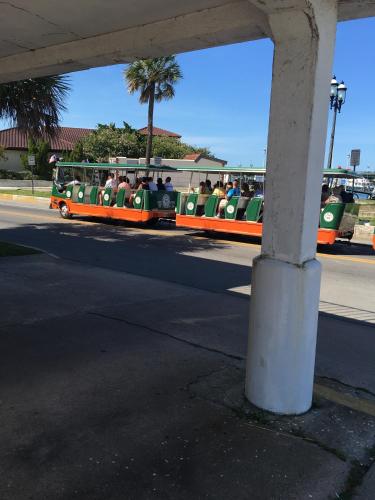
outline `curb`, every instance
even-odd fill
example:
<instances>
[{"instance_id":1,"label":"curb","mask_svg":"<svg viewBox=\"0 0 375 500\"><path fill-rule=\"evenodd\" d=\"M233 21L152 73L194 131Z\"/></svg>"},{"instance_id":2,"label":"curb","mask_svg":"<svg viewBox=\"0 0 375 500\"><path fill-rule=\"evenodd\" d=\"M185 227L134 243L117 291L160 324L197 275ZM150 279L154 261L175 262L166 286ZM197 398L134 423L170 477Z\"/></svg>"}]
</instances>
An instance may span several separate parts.
<instances>
[{"instance_id":1,"label":"curb","mask_svg":"<svg viewBox=\"0 0 375 500\"><path fill-rule=\"evenodd\" d=\"M45 197L37 197L30 195L15 195L11 194L3 193L0 192L0 200L15 201L19 201L34 204L45 202L47 206L49 202L49 198Z\"/></svg>"}]
</instances>

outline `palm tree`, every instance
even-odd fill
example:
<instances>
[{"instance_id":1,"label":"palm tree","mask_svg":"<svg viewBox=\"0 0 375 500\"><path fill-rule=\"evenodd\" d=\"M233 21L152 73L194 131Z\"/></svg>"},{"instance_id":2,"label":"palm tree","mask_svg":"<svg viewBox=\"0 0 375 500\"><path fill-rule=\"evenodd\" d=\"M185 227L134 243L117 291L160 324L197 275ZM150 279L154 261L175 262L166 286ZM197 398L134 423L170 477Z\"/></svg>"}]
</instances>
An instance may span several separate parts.
<instances>
[{"instance_id":1,"label":"palm tree","mask_svg":"<svg viewBox=\"0 0 375 500\"><path fill-rule=\"evenodd\" d=\"M174 86L182 77L182 73L174 55L173 56L139 60L131 64L124 70L124 74L128 90L132 94L137 91L140 91L139 101L143 104L148 102L148 131L146 153L146 165L150 165L150 159L152 155L152 142L153 122L154 100L158 102L173 98L175 94Z\"/></svg>"},{"instance_id":2,"label":"palm tree","mask_svg":"<svg viewBox=\"0 0 375 500\"><path fill-rule=\"evenodd\" d=\"M38 78L32 78L15 82L0 84L0 119L5 119L10 120L13 125L18 127L24 131L32 138L46 137L51 137L57 132L61 112L66 111L65 100L70 89L69 81L66 76L57 75Z\"/></svg>"}]
</instances>

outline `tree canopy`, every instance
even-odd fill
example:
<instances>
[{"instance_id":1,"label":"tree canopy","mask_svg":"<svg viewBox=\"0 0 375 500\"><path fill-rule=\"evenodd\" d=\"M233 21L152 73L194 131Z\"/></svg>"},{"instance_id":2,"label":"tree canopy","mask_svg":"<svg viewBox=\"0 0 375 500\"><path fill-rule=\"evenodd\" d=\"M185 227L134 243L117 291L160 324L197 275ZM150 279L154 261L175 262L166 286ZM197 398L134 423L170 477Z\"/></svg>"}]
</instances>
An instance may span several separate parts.
<instances>
[{"instance_id":1,"label":"tree canopy","mask_svg":"<svg viewBox=\"0 0 375 500\"><path fill-rule=\"evenodd\" d=\"M182 73L176 58L173 56L162 57L151 59L143 59L135 61L125 69L124 74L127 85L128 91L132 94L139 91L139 100L141 104L148 103L148 127L146 150L146 164L149 165L151 157L153 153L153 136L152 132L153 128L154 101L159 102L163 100L168 100L173 98L175 94L174 86L182 77Z\"/></svg>"},{"instance_id":2,"label":"tree canopy","mask_svg":"<svg viewBox=\"0 0 375 500\"><path fill-rule=\"evenodd\" d=\"M81 142L84 158L97 162L108 161L109 157L114 157L119 156L133 158L145 157L147 137L141 134L124 121L124 126L120 128L112 124L107 125L103 124L99 124L96 130L84 138ZM185 155L193 153L201 153L208 156L212 156L210 152L207 148L199 148L186 144L177 138L160 136L162 137L154 136L153 141L153 150L154 156L160 156L164 158L175 158L179 159L184 158Z\"/></svg>"}]
</instances>

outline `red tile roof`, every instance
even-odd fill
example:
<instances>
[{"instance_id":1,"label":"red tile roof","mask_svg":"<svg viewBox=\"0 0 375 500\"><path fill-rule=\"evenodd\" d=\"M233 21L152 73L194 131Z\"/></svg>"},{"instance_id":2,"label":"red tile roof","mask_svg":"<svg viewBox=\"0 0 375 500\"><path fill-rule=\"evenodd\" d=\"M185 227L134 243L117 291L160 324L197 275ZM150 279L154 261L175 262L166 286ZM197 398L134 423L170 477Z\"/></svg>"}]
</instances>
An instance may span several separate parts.
<instances>
[{"instance_id":1,"label":"red tile roof","mask_svg":"<svg viewBox=\"0 0 375 500\"><path fill-rule=\"evenodd\" d=\"M200 153L192 153L194 154L189 154L185 155L184 159L188 160L192 160L197 161L202 157L202 154Z\"/></svg>"},{"instance_id":2,"label":"red tile roof","mask_svg":"<svg viewBox=\"0 0 375 500\"><path fill-rule=\"evenodd\" d=\"M77 142L84 137L93 132L93 129L66 127L61 127L53 139L47 139L50 144L50 151L68 151L72 150ZM26 133L17 128L10 128L0 131L0 145L6 149L15 150L28 150L28 137Z\"/></svg>"},{"instance_id":3,"label":"red tile roof","mask_svg":"<svg viewBox=\"0 0 375 500\"><path fill-rule=\"evenodd\" d=\"M222 164L223 165L227 164L227 161L218 158L206 156L204 154L200 153L193 153L185 155L184 159L187 160L192 160L196 162L198 162L201 158L206 159L214 161Z\"/></svg>"},{"instance_id":4,"label":"red tile roof","mask_svg":"<svg viewBox=\"0 0 375 500\"><path fill-rule=\"evenodd\" d=\"M178 134L173 132L156 127L153 127L153 136L166 136L170 137L181 138L181 135ZM147 132L148 128L146 127L142 127L144 128L138 129L138 132L144 135L147 135Z\"/></svg>"}]
</instances>

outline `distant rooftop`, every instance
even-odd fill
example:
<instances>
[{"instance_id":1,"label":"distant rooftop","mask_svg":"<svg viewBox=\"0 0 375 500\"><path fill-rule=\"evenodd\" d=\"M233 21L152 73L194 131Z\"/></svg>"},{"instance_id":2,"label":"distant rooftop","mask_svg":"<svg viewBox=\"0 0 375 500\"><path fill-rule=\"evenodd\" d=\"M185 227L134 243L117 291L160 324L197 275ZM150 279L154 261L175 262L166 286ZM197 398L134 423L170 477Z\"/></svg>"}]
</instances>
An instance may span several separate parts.
<instances>
[{"instance_id":1,"label":"distant rooftop","mask_svg":"<svg viewBox=\"0 0 375 500\"><path fill-rule=\"evenodd\" d=\"M222 165L226 165L227 163L227 161L217 158L208 156L203 154L204 153L193 153L185 155L184 159L187 160L192 160L196 162L197 162L202 159L206 160L210 160L221 163Z\"/></svg>"},{"instance_id":2,"label":"distant rooftop","mask_svg":"<svg viewBox=\"0 0 375 500\"><path fill-rule=\"evenodd\" d=\"M94 129L66 127L60 127L53 139L45 138L49 142L51 151L71 151L79 140L91 133ZM9 150L28 150L28 134L15 127L0 131L0 145Z\"/></svg>"},{"instance_id":3,"label":"distant rooftop","mask_svg":"<svg viewBox=\"0 0 375 500\"><path fill-rule=\"evenodd\" d=\"M164 136L177 138L181 138L181 135L177 134L178 133L173 132L163 129L157 127L153 127L153 136ZM147 135L148 131L148 130L147 126L140 129L138 129L138 132L144 135Z\"/></svg>"}]
</instances>

